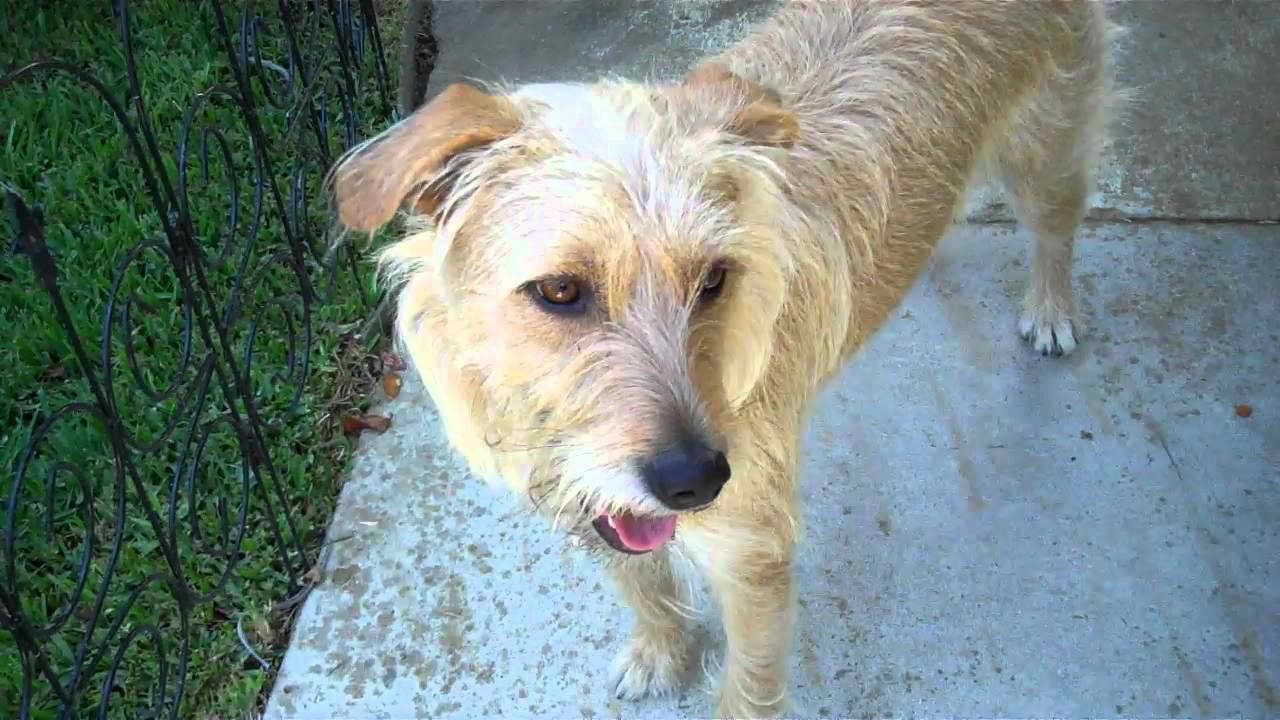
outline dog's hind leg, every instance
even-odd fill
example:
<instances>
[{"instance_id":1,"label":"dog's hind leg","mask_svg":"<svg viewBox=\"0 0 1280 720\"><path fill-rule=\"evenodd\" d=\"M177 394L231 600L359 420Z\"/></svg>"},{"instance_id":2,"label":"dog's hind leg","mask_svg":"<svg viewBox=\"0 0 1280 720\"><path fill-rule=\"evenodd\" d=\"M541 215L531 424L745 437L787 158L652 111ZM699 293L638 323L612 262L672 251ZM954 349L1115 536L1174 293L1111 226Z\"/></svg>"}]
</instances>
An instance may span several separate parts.
<instances>
[{"instance_id":1,"label":"dog's hind leg","mask_svg":"<svg viewBox=\"0 0 1280 720\"><path fill-rule=\"evenodd\" d=\"M687 615L689 611L686 598L679 585L666 550L662 549L646 555L632 556L611 560L608 567L620 595L636 613L635 623L628 643L613 661L610 677L615 697L622 699L637 699L649 694L666 694L676 688L680 674L686 666L688 652Z\"/></svg>"},{"instance_id":2,"label":"dog's hind leg","mask_svg":"<svg viewBox=\"0 0 1280 720\"><path fill-rule=\"evenodd\" d=\"M1013 115L1007 128L997 135L994 155L998 171L1012 200L1019 223L1031 234L1034 246L1031 276L1018 329L1040 354L1057 356L1071 353L1084 331L1071 283L1074 234L1085 213L1090 180L1103 133L1109 90L1104 42L1105 28L1100 9L1085 6L1088 17L1079 17L1082 26L1073 49L1048 70L1039 87Z\"/></svg>"},{"instance_id":3,"label":"dog's hind leg","mask_svg":"<svg viewBox=\"0 0 1280 720\"><path fill-rule=\"evenodd\" d=\"M1062 177L1044 177L1025 182L1013 192L1019 219L1030 232L1034 245L1030 283L1024 299L1019 324L1019 333L1041 354L1058 356L1072 353L1084 331L1071 283L1074 234L1083 213L1087 182L1083 172L1073 171Z\"/></svg>"}]
</instances>

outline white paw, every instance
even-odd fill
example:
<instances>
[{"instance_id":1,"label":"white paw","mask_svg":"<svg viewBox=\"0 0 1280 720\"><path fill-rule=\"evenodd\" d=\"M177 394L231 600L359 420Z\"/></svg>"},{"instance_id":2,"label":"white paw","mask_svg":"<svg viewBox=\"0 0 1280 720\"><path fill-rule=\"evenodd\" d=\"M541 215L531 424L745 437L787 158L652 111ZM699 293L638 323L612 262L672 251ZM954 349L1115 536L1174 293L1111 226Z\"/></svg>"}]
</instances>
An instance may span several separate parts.
<instances>
[{"instance_id":1,"label":"white paw","mask_svg":"<svg viewBox=\"0 0 1280 720\"><path fill-rule=\"evenodd\" d=\"M633 637L622 651L615 656L610 673L610 683L614 689L613 694L617 699L636 700L648 695L665 695L676 689L683 662L683 654L675 643L669 642L656 642L638 637Z\"/></svg>"},{"instance_id":2,"label":"white paw","mask_svg":"<svg viewBox=\"0 0 1280 720\"><path fill-rule=\"evenodd\" d=\"M1042 308L1024 310L1019 323L1019 331L1022 337L1030 343L1036 351L1042 355L1063 356L1071 353L1077 346L1077 340L1082 331L1082 325L1064 312Z\"/></svg>"}]
</instances>

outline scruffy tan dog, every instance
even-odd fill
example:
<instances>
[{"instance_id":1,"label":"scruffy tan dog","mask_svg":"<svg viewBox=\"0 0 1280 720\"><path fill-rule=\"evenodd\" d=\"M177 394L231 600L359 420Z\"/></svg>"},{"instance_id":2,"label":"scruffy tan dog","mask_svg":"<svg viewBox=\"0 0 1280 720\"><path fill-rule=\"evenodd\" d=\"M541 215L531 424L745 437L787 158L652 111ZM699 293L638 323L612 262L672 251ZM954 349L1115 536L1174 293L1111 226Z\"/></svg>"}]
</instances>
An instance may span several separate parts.
<instances>
[{"instance_id":1,"label":"scruffy tan dog","mask_svg":"<svg viewBox=\"0 0 1280 720\"><path fill-rule=\"evenodd\" d=\"M400 285L398 333L441 412L451 440L479 475L501 480L610 559L606 566L638 619L615 665L616 691L626 697L671 690L686 662L688 605L671 559L678 554L702 572L719 601L728 640L718 710L722 716L769 716L784 708L786 652L792 632L792 555L798 532L797 446L816 392L901 300L961 205L965 188L984 166L1003 181L1035 243L1035 257L1019 330L1041 354L1069 353L1081 330L1070 283L1073 232L1081 219L1109 93L1106 27L1100 6L1079 0L825 0L790 4L749 38L672 84L544 84L488 93L461 83L344 158L333 174L341 221L353 230L375 231L405 207L408 231L382 258Z\"/></svg>"}]
</instances>

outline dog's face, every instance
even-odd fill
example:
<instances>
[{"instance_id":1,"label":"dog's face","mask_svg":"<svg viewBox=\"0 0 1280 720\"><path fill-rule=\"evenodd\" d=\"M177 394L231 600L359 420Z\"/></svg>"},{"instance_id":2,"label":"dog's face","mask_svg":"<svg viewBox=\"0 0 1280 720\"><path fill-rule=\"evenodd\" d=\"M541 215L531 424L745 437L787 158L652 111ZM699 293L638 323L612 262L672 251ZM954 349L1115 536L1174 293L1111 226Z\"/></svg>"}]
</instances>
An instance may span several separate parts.
<instances>
[{"instance_id":1,"label":"dog's face","mask_svg":"<svg viewBox=\"0 0 1280 720\"><path fill-rule=\"evenodd\" d=\"M590 525L613 550L649 552L672 538L680 515L710 506L731 477L733 416L759 381L770 357L772 325L787 298L789 261L779 229L784 201L778 163L798 133L794 120L769 95L714 66L706 66L679 85L659 88L624 84L531 86L500 96L457 84L406 120L348 156L334 172L340 215L347 226L372 231L407 202L415 230L386 252L386 259L408 282L400 304L400 332L422 372L447 371L471 393L469 422L479 425L507 481L573 530Z\"/></svg>"}]
</instances>

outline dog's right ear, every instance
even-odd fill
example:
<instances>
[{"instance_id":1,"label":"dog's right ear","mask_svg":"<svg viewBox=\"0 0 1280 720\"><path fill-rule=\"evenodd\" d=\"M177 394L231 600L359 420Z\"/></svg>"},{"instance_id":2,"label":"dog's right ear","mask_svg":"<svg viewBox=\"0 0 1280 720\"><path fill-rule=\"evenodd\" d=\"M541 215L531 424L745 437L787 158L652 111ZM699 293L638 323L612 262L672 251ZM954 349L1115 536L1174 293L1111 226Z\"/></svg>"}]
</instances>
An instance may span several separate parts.
<instances>
[{"instance_id":1,"label":"dog's right ear","mask_svg":"<svg viewBox=\"0 0 1280 720\"><path fill-rule=\"evenodd\" d=\"M772 90L747 80L736 74L723 64L716 62L706 62L694 68L684 77L684 87L731 90L741 95L746 101L727 122L726 130L754 144L776 147L790 147L798 140L799 128L795 115L782 107L778 94Z\"/></svg>"},{"instance_id":2,"label":"dog's right ear","mask_svg":"<svg viewBox=\"0 0 1280 720\"><path fill-rule=\"evenodd\" d=\"M350 229L372 232L388 222L405 200L414 197L416 213L434 214L448 195L452 178L446 175L448 161L457 155L514 134L519 126L515 109L507 99L486 93L469 85L458 83L450 86L421 108L341 160L334 171L334 185L339 219Z\"/></svg>"}]
</instances>

